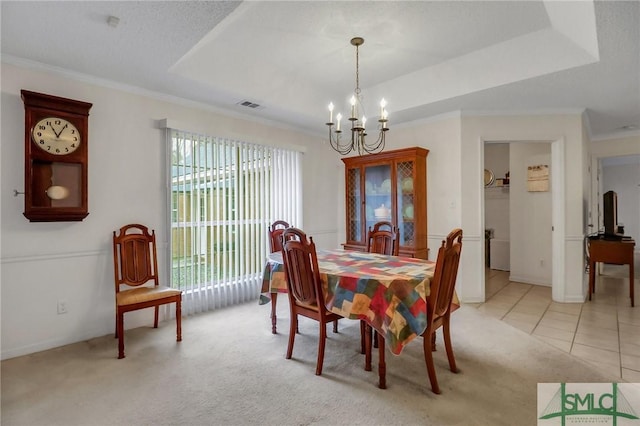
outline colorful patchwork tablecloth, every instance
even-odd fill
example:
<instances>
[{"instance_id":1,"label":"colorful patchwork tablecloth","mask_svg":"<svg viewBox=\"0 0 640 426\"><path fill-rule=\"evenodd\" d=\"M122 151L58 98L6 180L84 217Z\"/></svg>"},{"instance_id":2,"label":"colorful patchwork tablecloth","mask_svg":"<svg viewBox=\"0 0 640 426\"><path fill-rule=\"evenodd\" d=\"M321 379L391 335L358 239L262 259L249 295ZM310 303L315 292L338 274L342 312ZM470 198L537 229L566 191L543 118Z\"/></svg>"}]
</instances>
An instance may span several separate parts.
<instances>
[{"instance_id":1,"label":"colorful patchwork tablecloth","mask_svg":"<svg viewBox=\"0 0 640 426\"><path fill-rule=\"evenodd\" d=\"M405 345L423 333L426 327L427 304L426 300L430 293L429 285L435 269L435 263L427 260L383 255L363 252L342 250L318 250L317 255L321 278L325 286L325 295L326 305L329 310L346 318L357 320L364 319L385 336L386 344L392 353L399 355ZM271 292L287 292L281 253L274 253L269 256L263 275L263 284L260 304L269 303ZM459 305L456 298L455 308Z\"/></svg>"}]
</instances>

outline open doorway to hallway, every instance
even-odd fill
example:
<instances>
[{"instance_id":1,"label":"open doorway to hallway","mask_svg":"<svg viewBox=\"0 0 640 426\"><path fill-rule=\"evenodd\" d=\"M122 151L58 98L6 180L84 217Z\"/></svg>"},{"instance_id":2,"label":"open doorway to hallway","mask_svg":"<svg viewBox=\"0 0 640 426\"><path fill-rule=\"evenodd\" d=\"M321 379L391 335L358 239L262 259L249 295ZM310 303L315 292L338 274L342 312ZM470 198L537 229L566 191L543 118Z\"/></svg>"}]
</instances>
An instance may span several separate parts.
<instances>
[{"instance_id":1,"label":"open doorway to hallway","mask_svg":"<svg viewBox=\"0 0 640 426\"><path fill-rule=\"evenodd\" d=\"M484 168L495 177L484 189L484 219L486 239L485 250L486 266L493 270L508 272L511 281L547 286L551 286L553 281L552 214L553 204L552 200L553 178L550 174L551 166L551 143L534 141L486 142L484 148Z\"/></svg>"}]
</instances>

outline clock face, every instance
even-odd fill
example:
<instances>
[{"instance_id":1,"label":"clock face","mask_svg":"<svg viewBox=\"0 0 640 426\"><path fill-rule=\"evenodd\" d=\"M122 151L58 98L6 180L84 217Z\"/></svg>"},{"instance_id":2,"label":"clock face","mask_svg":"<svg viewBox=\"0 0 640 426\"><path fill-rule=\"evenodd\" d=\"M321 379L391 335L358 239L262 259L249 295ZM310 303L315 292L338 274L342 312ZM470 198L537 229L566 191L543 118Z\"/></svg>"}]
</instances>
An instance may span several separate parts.
<instances>
[{"instance_id":1,"label":"clock face","mask_svg":"<svg viewBox=\"0 0 640 426\"><path fill-rule=\"evenodd\" d=\"M80 133L76 127L72 123L65 119L57 117L47 117L37 122L32 131L32 139L35 145L44 151L54 155L67 155L72 153L80 146L81 140Z\"/></svg>"}]
</instances>

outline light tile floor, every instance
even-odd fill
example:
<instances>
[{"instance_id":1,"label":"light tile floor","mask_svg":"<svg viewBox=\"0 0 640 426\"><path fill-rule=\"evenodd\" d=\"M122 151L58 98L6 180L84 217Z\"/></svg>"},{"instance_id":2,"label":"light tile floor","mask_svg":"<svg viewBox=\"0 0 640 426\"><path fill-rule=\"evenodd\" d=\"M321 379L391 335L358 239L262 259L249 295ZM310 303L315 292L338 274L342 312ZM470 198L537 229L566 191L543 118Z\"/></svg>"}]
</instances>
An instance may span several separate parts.
<instances>
[{"instance_id":1,"label":"light tile floor","mask_svg":"<svg viewBox=\"0 0 640 426\"><path fill-rule=\"evenodd\" d=\"M509 281L509 272L486 269L486 302L481 304L473 304L477 309L497 318L562 350L593 364L595 368L607 373L614 374L629 382L640 382L640 293L640 280L637 272L635 281L636 307L630 307L628 273L628 266L605 265L602 275L597 276L596 291L591 300L581 304L552 302L551 287L526 284Z\"/></svg>"}]
</instances>

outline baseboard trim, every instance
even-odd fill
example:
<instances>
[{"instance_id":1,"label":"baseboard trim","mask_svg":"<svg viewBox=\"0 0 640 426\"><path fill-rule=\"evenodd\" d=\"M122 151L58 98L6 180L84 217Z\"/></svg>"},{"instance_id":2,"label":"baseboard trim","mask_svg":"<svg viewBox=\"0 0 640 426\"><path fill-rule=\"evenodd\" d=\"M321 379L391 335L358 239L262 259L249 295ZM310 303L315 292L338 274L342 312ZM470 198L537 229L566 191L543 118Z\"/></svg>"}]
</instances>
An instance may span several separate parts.
<instances>
[{"instance_id":1,"label":"baseboard trim","mask_svg":"<svg viewBox=\"0 0 640 426\"><path fill-rule=\"evenodd\" d=\"M549 287L551 287L551 284L549 282L545 282L540 279L541 278L528 276L518 275L510 275L509 278L510 281L534 285L539 285Z\"/></svg>"},{"instance_id":2,"label":"baseboard trim","mask_svg":"<svg viewBox=\"0 0 640 426\"><path fill-rule=\"evenodd\" d=\"M95 329L86 331L81 335L77 335L66 337L53 339L2 351L0 356L0 360L4 360L17 357L31 354L83 341L110 334L103 329L101 330ZM114 352L116 347L114 343Z\"/></svg>"}]
</instances>

